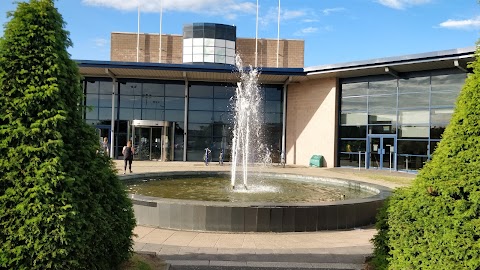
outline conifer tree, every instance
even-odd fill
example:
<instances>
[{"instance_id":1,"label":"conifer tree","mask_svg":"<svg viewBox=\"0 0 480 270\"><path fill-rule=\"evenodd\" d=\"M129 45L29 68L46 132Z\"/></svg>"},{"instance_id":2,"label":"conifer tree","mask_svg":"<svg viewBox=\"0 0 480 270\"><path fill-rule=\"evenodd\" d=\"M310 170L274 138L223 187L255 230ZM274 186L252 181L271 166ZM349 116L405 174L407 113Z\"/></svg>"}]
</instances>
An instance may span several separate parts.
<instances>
[{"instance_id":1,"label":"conifer tree","mask_svg":"<svg viewBox=\"0 0 480 270\"><path fill-rule=\"evenodd\" d=\"M10 20L4 27L4 35L0 40L0 241L0 269L112 269L128 258L132 250L132 231L135 225L132 206L109 158L102 155L95 155L98 148L98 139L93 129L86 124L82 118L83 97L78 68L67 51L72 44L63 19L54 5L54 0L32 0L18 3L17 10L8 14Z\"/></svg>"},{"instance_id":2,"label":"conifer tree","mask_svg":"<svg viewBox=\"0 0 480 270\"><path fill-rule=\"evenodd\" d=\"M468 77L457 99L453 115L430 161L421 169L412 186L395 191L389 202L387 212L376 225L381 229L374 240L379 269L480 269L480 121L480 52L477 47L474 62L468 66L474 71Z\"/></svg>"}]
</instances>

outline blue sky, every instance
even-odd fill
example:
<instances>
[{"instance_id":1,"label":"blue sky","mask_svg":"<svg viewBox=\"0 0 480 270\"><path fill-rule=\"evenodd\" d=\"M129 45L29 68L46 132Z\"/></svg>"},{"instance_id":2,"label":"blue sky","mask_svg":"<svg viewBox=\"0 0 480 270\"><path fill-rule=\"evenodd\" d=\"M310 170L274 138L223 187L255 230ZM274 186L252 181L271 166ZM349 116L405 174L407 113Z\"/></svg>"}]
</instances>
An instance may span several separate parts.
<instances>
[{"instance_id":1,"label":"blue sky","mask_svg":"<svg viewBox=\"0 0 480 270\"><path fill-rule=\"evenodd\" d=\"M305 39L305 67L412 54L474 46L480 35L480 4L475 0L281 0L281 10L280 37L286 39ZM163 4L163 34L182 34L182 28L184 24L196 22L211 22L237 25L237 37L255 37L256 0L58 0L56 5L67 24L74 47L69 49L73 59L102 60L110 60L110 32L137 32L137 1L141 5L140 32L159 33L160 8ZM259 38L277 38L277 28L278 0L259 0ZM4 25L7 20L6 12L16 9L13 0L1 0L0 11L0 24ZM3 35L3 26L0 34Z\"/></svg>"}]
</instances>

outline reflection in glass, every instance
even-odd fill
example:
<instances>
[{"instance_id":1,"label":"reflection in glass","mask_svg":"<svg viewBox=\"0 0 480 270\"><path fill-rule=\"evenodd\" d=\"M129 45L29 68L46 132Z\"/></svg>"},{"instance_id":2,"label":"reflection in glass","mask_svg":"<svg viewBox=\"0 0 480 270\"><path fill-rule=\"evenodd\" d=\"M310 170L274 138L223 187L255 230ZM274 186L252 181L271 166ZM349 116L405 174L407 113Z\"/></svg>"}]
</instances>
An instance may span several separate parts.
<instances>
[{"instance_id":1,"label":"reflection in glass","mask_svg":"<svg viewBox=\"0 0 480 270\"><path fill-rule=\"evenodd\" d=\"M267 88L269 87L265 88L265 98L266 100L275 101L281 101L282 97L282 89L278 88Z\"/></svg>"},{"instance_id":2,"label":"reflection in glass","mask_svg":"<svg viewBox=\"0 0 480 270\"><path fill-rule=\"evenodd\" d=\"M91 94L98 94L98 90L99 86L98 81L87 81L86 88L86 93Z\"/></svg>"},{"instance_id":3,"label":"reflection in glass","mask_svg":"<svg viewBox=\"0 0 480 270\"><path fill-rule=\"evenodd\" d=\"M449 123L451 119L453 112L453 108L449 109L432 109L431 112L431 124L433 125L441 123Z\"/></svg>"},{"instance_id":4,"label":"reflection in glass","mask_svg":"<svg viewBox=\"0 0 480 270\"><path fill-rule=\"evenodd\" d=\"M464 73L459 73L457 74L439 75L431 77L432 91L432 92L443 91L449 91L456 92L458 93L461 89L464 83L466 78L466 74Z\"/></svg>"},{"instance_id":5,"label":"reflection in glass","mask_svg":"<svg viewBox=\"0 0 480 270\"><path fill-rule=\"evenodd\" d=\"M396 112L394 111L384 111L386 112L370 113L368 116L368 123L371 124L390 124L395 125L396 121Z\"/></svg>"},{"instance_id":6,"label":"reflection in glass","mask_svg":"<svg viewBox=\"0 0 480 270\"><path fill-rule=\"evenodd\" d=\"M399 95L399 103L398 107L401 108L428 108L429 106L429 92L422 92L424 93L419 93L411 94L413 93L403 94Z\"/></svg>"},{"instance_id":7,"label":"reflection in glass","mask_svg":"<svg viewBox=\"0 0 480 270\"><path fill-rule=\"evenodd\" d=\"M427 110L401 110L403 111L399 111L399 123L402 124L428 124L429 122L429 111Z\"/></svg>"},{"instance_id":8,"label":"reflection in glass","mask_svg":"<svg viewBox=\"0 0 480 270\"><path fill-rule=\"evenodd\" d=\"M397 158L398 170L417 170L421 169L428 160L428 156L415 156L405 155L403 156L398 156Z\"/></svg>"},{"instance_id":9,"label":"reflection in glass","mask_svg":"<svg viewBox=\"0 0 480 270\"><path fill-rule=\"evenodd\" d=\"M182 98L176 97L165 97L165 109L169 109L184 110L185 104L185 100L182 96Z\"/></svg>"},{"instance_id":10,"label":"reflection in glass","mask_svg":"<svg viewBox=\"0 0 480 270\"><path fill-rule=\"evenodd\" d=\"M107 94L111 96L112 94L113 86L111 81L100 81L99 84L99 94Z\"/></svg>"},{"instance_id":11,"label":"reflection in glass","mask_svg":"<svg viewBox=\"0 0 480 270\"><path fill-rule=\"evenodd\" d=\"M369 96L368 101L368 111L371 112L385 111L389 111L397 107L397 96L395 95L386 95L382 96Z\"/></svg>"},{"instance_id":12,"label":"reflection in glass","mask_svg":"<svg viewBox=\"0 0 480 270\"><path fill-rule=\"evenodd\" d=\"M85 118L88 119L98 119L98 107L90 107L92 108L87 108L86 110L86 114Z\"/></svg>"},{"instance_id":13,"label":"reflection in glass","mask_svg":"<svg viewBox=\"0 0 480 270\"><path fill-rule=\"evenodd\" d=\"M365 112L342 112L341 117L341 125L347 125L351 126L356 125L366 125L367 123L367 113Z\"/></svg>"},{"instance_id":14,"label":"reflection in glass","mask_svg":"<svg viewBox=\"0 0 480 270\"><path fill-rule=\"evenodd\" d=\"M136 95L140 96L141 94L141 83L136 83L129 82L125 83L120 83L120 94L122 98L125 95Z\"/></svg>"},{"instance_id":15,"label":"reflection in glass","mask_svg":"<svg viewBox=\"0 0 480 270\"><path fill-rule=\"evenodd\" d=\"M163 84L145 83L143 83L143 95L158 96L163 96L165 95L164 86Z\"/></svg>"},{"instance_id":16,"label":"reflection in glass","mask_svg":"<svg viewBox=\"0 0 480 270\"><path fill-rule=\"evenodd\" d=\"M367 109L367 97L365 96L362 96L358 97L354 97L342 98L341 103L341 110L344 111L355 110L362 111L366 111Z\"/></svg>"},{"instance_id":17,"label":"reflection in glass","mask_svg":"<svg viewBox=\"0 0 480 270\"><path fill-rule=\"evenodd\" d=\"M389 94L390 95L395 94L396 96L397 90L397 80L383 80L379 81L373 81L369 82L369 86L368 93L370 95Z\"/></svg>"},{"instance_id":18,"label":"reflection in glass","mask_svg":"<svg viewBox=\"0 0 480 270\"><path fill-rule=\"evenodd\" d=\"M183 122L184 120L184 110L165 110L165 119L166 121L177 122Z\"/></svg>"},{"instance_id":19,"label":"reflection in glass","mask_svg":"<svg viewBox=\"0 0 480 270\"><path fill-rule=\"evenodd\" d=\"M342 97L356 96L363 95L367 95L368 87L368 83L366 82L359 82L355 83L352 83L342 84Z\"/></svg>"},{"instance_id":20,"label":"reflection in glass","mask_svg":"<svg viewBox=\"0 0 480 270\"><path fill-rule=\"evenodd\" d=\"M429 135L429 129L431 129L427 126L400 126L398 129L399 138L423 138L428 139Z\"/></svg>"},{"instance_id":21,"label":"reflection in glass","mask_svg":"<svg viewBox=\"0 0 480 270\"><path fill-rule=\"evenodd\" d=\"M459 94L458 92L432 92L431 101L432 99L432 107L443 106L453 107Z\"/></svg>"},{"instance_id":22,"label":"reflection in glass","mask_svg":"<svg viewBox=\"0 0 480 270\"><path fill-rule=\"evenodd\" d=\"M266 101L265 103L265 107L264 111L267 112L276 113L280 113L282 112L282 108L281 103L280 101Z\"/></svg>"},{"instance_id":23,"label":"reflection in glass","mask_svg":"<svg viewBox=\"0 0 480 270\"><path fill-rule=\"evenodd\" d=\"M210 123L212 120L213 116L213 112L211 111L189 111L189 119L188 117L189 123Z\"/></svg>"},{"instance_id":24,"label":"reflection in glass","mask_svg":"<svg viewBox=\"0 0 480 270\"><path fill-rule=\"evenodd\" d=\"M209 111L213 110L213 99L192 98L191 98L189 100L189 110L209 110Z\"/></svg>"},{"instance_id":25,"label":"reflection in glass","mask_svg":"<svg viewBox=\"0 0 480 270\"><path fill-rule=\"evenodd\" d=\"M398 84L399 82L399 93L427 93L427 95L430 90L430 77L413 77L411 78L399 79Z\"/></svg>"}]
</instances>

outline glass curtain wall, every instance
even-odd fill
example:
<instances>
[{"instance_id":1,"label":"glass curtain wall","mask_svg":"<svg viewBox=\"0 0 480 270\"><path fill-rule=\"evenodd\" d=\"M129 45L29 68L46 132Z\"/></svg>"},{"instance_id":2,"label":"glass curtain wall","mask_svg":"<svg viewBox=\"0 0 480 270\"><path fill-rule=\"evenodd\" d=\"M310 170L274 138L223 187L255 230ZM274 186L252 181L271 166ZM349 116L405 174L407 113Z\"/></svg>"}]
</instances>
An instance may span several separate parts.
<instances>
[{"instance_id":1,"label":"glass curtain wall","mask_svg":"<svg viewBox=\"0 0 480 270\"><path fill-rule=\"evenodd\" d=\"M365 158L368 136L374 134L394 136L396 140L397 151L393 160L397 160L397 170L419 170L430 157L452 115L456 99L463 85L467 75L457 69L403 74L398 80L388 76L374 76L341 80L341 110L339 134L339 165L359 167L359 161L361 167L365 167Z\"/></svg>"},{"instance_id":2,"label":"glass curtain wall","mask_svg":"<svg viewBox=\"0 0 480 270\"><path fill-rule=\"evenodd\" d=\"M129 131L129 120L147 120L168 121L175 124L174 138L174 161L182 161L185 144L187 144L187 161L203 161L203 149L208 146L212 151L212 157L214 161L218 161L220 151L224 150L224 161L230 161L233 124L231 103L235 93L235 87L231 85L211 84L193 84L189 85L188 116L188 142L184 143L185 89L184 81L176 82L125 80L118 80L117 85L118 93L115 97L115 120L114 157L121 156L121 149L126 144ZM85 114L85 121L93 126L110 126L112 111L112 82L103 78L86 78L84 82L85 103L87 107ZM283 105L282 86L262 86L263 108L265 142L271 149L273 162L279 159L281 146Z\"/></svg>"},{"instance_id":3,"label":"glass curtain wall","mask_svg":"<svg viewBox=\"0 0 480 270\"><path fill-rule=\"evenodd\" d=\"M211 151L213 161L217 162L222 149L224 153L224 161L230 161L233 126L233 121L232 104L235 93L235 87L231 86L217 85L192 84L189 88L188 142L187 151L187 161L199 161L203 160L204 150L207 146ZM272 155L272 160L279 159L281 145L282 127L282 86L263 86L261 89L262 93L263 107L264 137L264 141L270 148Z\"/></svg>"}]
</instances>

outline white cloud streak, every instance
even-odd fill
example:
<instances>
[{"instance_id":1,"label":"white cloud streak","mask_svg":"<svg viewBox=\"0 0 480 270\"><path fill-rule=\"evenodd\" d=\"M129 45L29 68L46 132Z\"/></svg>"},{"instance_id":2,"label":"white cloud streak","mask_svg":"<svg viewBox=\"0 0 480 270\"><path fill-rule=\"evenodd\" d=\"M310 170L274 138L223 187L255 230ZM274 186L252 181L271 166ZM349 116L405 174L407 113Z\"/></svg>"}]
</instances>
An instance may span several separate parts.
<instances>
[{"instance_id":1,"label":"white cloud streak","mask_svg":"<svg viewBox=\"0 0 480 270\"><path fill-rule=\"evenodd\" d=\"M99 48L103 48L107 46L108 44L109 46L110 40L103 38L97 38L93 40L93 41L95 45L95 47Z\"/></svg>"},{"instance_id":2,"label":"white cloud streak","mask_svg":"<svg viewBox=\"0 0 480 270\"><path fill-rule=\"evenodd\" d=\"M462 20L456 20L450 19L446 21L439 24L439 27L443 28L454 29L468 30L475 29L479 29L480 27L480 16L475 17L477 18Z\"/></svg>"},{"instance_id":3,"label":"white cloud streak","mask_svg":"<svg viewBox=\"0 0 480 270\"><path fill-rule=\"evenodd\" d=\"M240 0L180 0L182 1L174 0L140 0L136 1L118 0L82 0L82 3L86 5L106 7L124 11L132 11L137 10L138 4L140 5L140 10L143 12L159 12L163 4L163 11L173 11L198 13L210 15L220 15L226 18L235 18L240 14L255 14L256 10L256 5L252 2L247 2Z\"/></svg>"},{"instance_id":4,"label":"white cloud streak","mask_svg":"<svg viewBox=\"0 0 480 270\"><path fill-rule=\"evenodd\" d=\"M396 9L404 9L412 6L426 4L432 1L433 0L377 0L377 2L385 6Z\"/></svg>"},{"instance_id":5,"label":"white cloud streak","mask_svg":"<svg viewBox=\"0 0 480 270\"><path fill-rule=\"evenodd\" d=\"M306 27L308 28L304 28L299 30L294 33L295 36L304 36L315 33L319 31L319 29L315 27Z\"/></svg>"},{"instance_id":6,"label":"white cloud streak","mask_svg":"<svg viewBox=\"0 0 480 270\"><path fill-rule=\"evenodd\" d=\"M327 16L333 13L337 12L341 12L347 10L344 8L329 8L322 10L322 13L326 16Z\"/></svg>"}]
</instances>

